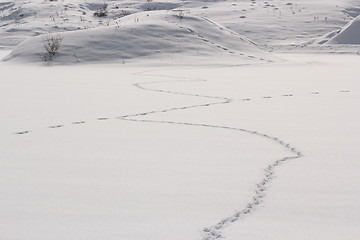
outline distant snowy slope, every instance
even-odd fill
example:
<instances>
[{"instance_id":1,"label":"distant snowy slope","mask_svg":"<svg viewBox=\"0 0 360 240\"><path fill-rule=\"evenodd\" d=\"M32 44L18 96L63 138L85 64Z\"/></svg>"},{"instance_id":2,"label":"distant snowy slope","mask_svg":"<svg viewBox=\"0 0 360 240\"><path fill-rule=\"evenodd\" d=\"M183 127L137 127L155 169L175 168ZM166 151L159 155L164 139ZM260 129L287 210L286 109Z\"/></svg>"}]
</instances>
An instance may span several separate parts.
<instances>
[{"instance_id":1,"label":"distant snowy slope","mask_svg":"<svg viewBox=\"0 0 360 240\"><path fill-rule=\"evenodd\" d=\"M108 26L78 31L73 31L53 34L63 37L59 51L54 60L59 63L88 62L121 61L130 59L147 58L172 58L188 56L211 56L215 58L221 56L234 56L253 61L258 60L264 61L269 60L268 54L262 51L256 44L244 37L228 29L205 18L192 15L190 13L181 11L156 11L152 12L144 12L133 15L126 16L116 23ZM48 35L39 35L19 44L5 59L9 61L40 62L47 54L44 47L44 40Z\"/></svg>"},{"instance_id":2,"label":"distant snowy slope","mask_svg":"<svg viewBox=\"0 0 360 240\"><path fill-rule=\"evenodd\" d=\"M57 1L40 0L20 1L4 1L0 0L0 48L11 48L30 37L49 32L60 32L80 30L92 28L100 26L105 26L114 21L128 15L140 12L154 10L170 10L181 6L176 0L170 2L161 0L159 1L131 0L127 1L112 0L102 1L67 0ZM105 15L99 16L95 14L103 9L107 10Z\"/></svg>"},{"instance_id":3,"label":"distant snowy slope","mask_svg":"<svg viewBox=\"0 0 360 240\"><path fill-rule=\"evenodd\" d=\"M329 41L330 44L360 44L360 16L357 16L356 18L351 21L337 34L332 38Z\"/></svg>"},{"instance_id":4,"label":"distant snowy slope","mask_svg":"<svg viewBox=\"0 0 360 240\"><path fill-rule=\"evenodd\" d=\"M191 11L196 14L207 17L233 30L246 36L259 44L270 46L301 44L310 39L319 37L325 34L336 30L343 26L354 17L349 16L357 13L354 9L360 8L360 1L342 0L298 0L294 1L286 0L256 0L252 1L248 0L237 1L203 1L203 6L199 8L194 6Z\"/></svg>"},{"instance_id":5,"label":"distant snowy slope","mask_svg":"<svg viewBox=\"0 0 360 240\"><path fill-rule=\"evenodd\" d=\"M123 20L123 16L129 16L133 19L141 12L148 12L162 10L177 10L181 9L189 12L194 15L205 17L253 40L259 44L269 47L283 45L301 44L312 39L321 37L330 32L336 31L360 13L360 0L298 0L294 1L284 0L253 0L223 0L198 0L194 1L174 0L109 0L105 1L91 0L59 0L55 1L45 0L34 0L22 1L0 0L0 49L11 49L23 41L39 34L82 30L111 25ZM95 14L102 9L106 9L106 14L101 17Z\"/></svg>"}]
</instances>

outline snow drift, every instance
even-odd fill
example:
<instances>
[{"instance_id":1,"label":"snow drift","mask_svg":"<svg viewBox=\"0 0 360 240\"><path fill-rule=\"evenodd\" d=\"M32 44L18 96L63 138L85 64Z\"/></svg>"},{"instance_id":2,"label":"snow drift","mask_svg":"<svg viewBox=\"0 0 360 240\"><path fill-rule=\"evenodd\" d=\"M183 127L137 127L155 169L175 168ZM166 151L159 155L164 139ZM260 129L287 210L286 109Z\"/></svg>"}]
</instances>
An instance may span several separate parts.
<instances>
[{"instance_id":1,"label":"snow drift","mask_svg":"<svg viewBox=\"0 0 360 240\"><path fill-rule=\"evenodd\" d=\"M267 56L256 44L237 33L230 30L205 18L200 17L181 11L157 11L153 12L144 12L127 16L108 26L91 29L59 33L54 35L60 35L63 39L58 53L53 60L60 63L87 62L124 61L128 59L149 58L172 58L188 56L210 56L214 57L223 56L235 56L249 60L263 60ZM32 38L18 45L4 60L11 61L34 62L38 62L45 57L47 53L44 47L44 41L47 35L40 35Z\"/></svg>"},{"instance_id":2,"label":"snow drift","mask_svg":"<svg viewBox=\"0 0 360 240\"><path fill-rule=\"evenodd\" d=\"M342 30L333 37L330 39L328 43L333 44L360 44L360 16L358 16L347 24L346 26L342 28Z\"/></svg>"}]
</instances>

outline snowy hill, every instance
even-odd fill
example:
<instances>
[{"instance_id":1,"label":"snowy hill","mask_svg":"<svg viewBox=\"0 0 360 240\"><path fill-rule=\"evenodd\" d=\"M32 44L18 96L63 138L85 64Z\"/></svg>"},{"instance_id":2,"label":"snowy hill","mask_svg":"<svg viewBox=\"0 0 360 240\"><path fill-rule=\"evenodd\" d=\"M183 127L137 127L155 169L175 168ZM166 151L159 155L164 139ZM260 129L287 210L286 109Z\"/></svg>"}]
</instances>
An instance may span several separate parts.
<instances>
[{"instance_id":1,"label":"snowy hill","mask_svg":"<svg viewBox=\"0 0 360 240\"><path fill-rule=\"evenodd\" d=\"M119 21L106 27L100 27L86 30L65 32L54 34L52 36L60 36L62 40L59 52L54 58L55 62L67 64L77 62L93 62L116 61L124 61L129 59L150 58L163 58L167 59L183 57L236 57L240 59L254 61L265 61L269 56L254 43L243 36L230 30L203 17L198 17L183 11L156 11L152 12L143 12L139 13L135 16L126 16ZM11 54L5 58L5 60L35 62L39 62L44 58L49 57L44 47L44 41L51 36L47 35L40 35L23 42L13 50Z\"/></svg>"},{"instance_id":2,"label":"snowy hill","mask_svg":"<svg viewBox=\"0 0 360 240\"><path fill-rule=\"evenodd\" d=\"M73 1L65 0L61 1L39 0L32 0L30 1L0 1L0 34L0 47L7 47L15 46L21 42L33 36L49 33L80 30L92 28L100 26L106 26L118 19L125 16L139 12L153 10L169 10L177 7L180 5L170 2L163 2L129 1L87 1L77 0ZM106 9L106 14L101 15L96 14Z\"/></svg>"},{"instance_id":3,"label":"snowy hill","mask_svg":"<svg viewBox=\"0 0 360 240\"><path fill-rule=\"evenodd\" d=\"M271 51L278 46L302 45L312 39L316 39L333 32L343 27L356 16L360 14L360 1L343 1L333 0L329 1L315 0L287 1L283 0L271 1L260 0L248 1L213 1L199 0L195 1L165 0L150 1L140 0L128 0L124 1L116 0L101 2L97 1L69 0L56 1L44 0L32 0L28 1L0 1L0 49L12 49L23 41L30 39L39 35L91 29L108 26L122 26L126 24L126 28L130 28L129 18L134 23L138 20L143 21L150 25L154 14L147 18L143 17L150 12L165 10L184 11L188 17L195 16L209 20L247 38ZM206 24L201 28L208 33L212 31L213 26ZM125 59L129 57L129 48L128 52L118 57ZM191 46L203 50L204 45L200 42L199 46ZM148 52L139 55L146 56L152 55ZM199 54L205 56L208 49ZM173 48L169 53L171 55L176 52ZM139 28L139 25L144 23L134 24L135 28ZM221 41L215 43L220 45L224 38L222 36ZM190 54L194 55L194 50L189 50ZM187 54L188 49L180 50ZM73 56L71 61L78 61ZM66 38L63 42L70 44ZM88 33L80 33L85 37ZM178 41L184 42L186 38Z\"/></svg>"},{"instance_id":4,"label":"snowy hill","mask_svg":"<svg viewBox=\"0 0 360 240\"><path fill-rule=\"evenodd\" d=\"M328 43L333 44L360 44L360 16L357 16L356 18L351 21L340 31L333 37L330 39Z\"/></svg>"}]
</instances>

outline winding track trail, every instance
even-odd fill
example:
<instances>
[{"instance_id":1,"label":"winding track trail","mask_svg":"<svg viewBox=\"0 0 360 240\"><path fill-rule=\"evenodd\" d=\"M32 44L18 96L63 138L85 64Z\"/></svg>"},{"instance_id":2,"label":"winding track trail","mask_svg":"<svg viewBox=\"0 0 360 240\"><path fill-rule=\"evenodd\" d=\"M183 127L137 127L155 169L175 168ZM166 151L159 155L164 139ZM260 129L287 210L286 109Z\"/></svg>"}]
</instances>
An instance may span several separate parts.
<instances>
[{"instance_id":1,"label":"winding track trail","mask_svg":"<svg viewBox=\"0 0 360 240\"><path fill-rule=\"evenodd\" d=\"M264 173L263 178L259 180L255 187L254 193L244 208L235 210L233 214L225 217L217 222L213 226L204 227L202 231L202 240L214 240L223 237L221 231L232 223L237 221L254 211L263 201L267 191L275 173L277 167L288 161L300 158L304 155L290 144L276 137L256 131L241 128L237 128L221 125L214 125L203 123L182 122L141 119L137 117L144 116L148 116L152 114L163 113L174 111L205 107L222 104L228 104L232 102L232 99L226 97L212 96L173 91L171 91L159 88L151 88L150 85L173 82L187 82L207 81L203 79L193 79L162 75L149 74L150 70L136 74L139 75L154 76L158 77L175 79L168 81L144 82L134 84L134 86L146 91L151 91L170 94L190 96L209 99L211 101L207 103L187 106L170 108L157 111L146 112L129 115L125 115L117 118L122 120L149 123L155 123L181 125L185 125L198 127L215 128L240 132L240 133L251 134L270 140L288 150L291 154L275 161L264 168Z\"/></svg>"},{"instance_id":2,"label":"winding track trail","mask_svg":"<svg viewBox=\"0 0 360 240\"><path fill-rule=\"evenodd\" d=\"M207 80L201 79L194 79L182 77L152 74L150 73L155 71L143 71L145 72L133 73L136 75L158 77L172 79L172 80L165 81L143 82L135 83L134 86L145 91L151 91L161 93L188 96L208 99L209 102L201 104L190 105L179 107L174 107L156 111L152 111L120 116L115 118L120 120L147 123L171 124L176 125L186 125L195 127L214 128L238 132L242 134L251 134L262 138L266 138L276 144L280 145L288 151L289 155L275 161L264 168L264 174L254 187L254 192L245 206L241 209L234 210L232 215L228 215L217 221L214 225L202 228L201 240L214 240L223 237L221 231L226 227L252 213L264 200L277 168L282 164L295 159L301 158L303 154L289 143L271 135L252 130L221 125L213 125L205 123L184 122L143 119L140 117L146 117L155 114L205 107L224 104L230 104L233 100L226 97L213 96L167 90L160 88L153 88L149 86L165 83L179 83L204 82ZM55 129L62 128L67 125L62 124L49 126L47 128ZM14 134L22 135L31 133L31 129L25 131L17 132ZM75 125L81 125L86 123L86 121L77 121L70 124ZM101 121L111 119L106 117L96 118L97 121ZM288 94L281 96L285 97L292 97L294 94ZM341 93L348 93L349 91L342 90ZM242 99L242 101L249 101L252 99ZM319 92L312 92L311 94L319 94ZM262 97L266 98L270 97Z\"/></svg>"}]
</instances>

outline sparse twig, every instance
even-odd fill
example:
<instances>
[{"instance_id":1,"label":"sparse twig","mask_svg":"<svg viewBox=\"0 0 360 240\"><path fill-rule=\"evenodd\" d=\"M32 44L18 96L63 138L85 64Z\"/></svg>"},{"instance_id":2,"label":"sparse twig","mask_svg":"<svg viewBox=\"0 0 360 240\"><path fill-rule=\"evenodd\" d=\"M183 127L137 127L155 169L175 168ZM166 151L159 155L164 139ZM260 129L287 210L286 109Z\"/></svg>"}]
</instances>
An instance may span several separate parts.
<instances>
[{"instance_id":1,"label":"sparse twig","mask_svg":"<svg viewBox=\"0 0 360 240\"><path fill-rule=\"evenodd\" d=\"M179 11L174 15L177 17L181 20L184 18L185 14L185 12L181 10Z\"/></svg>"}]
</instances>

